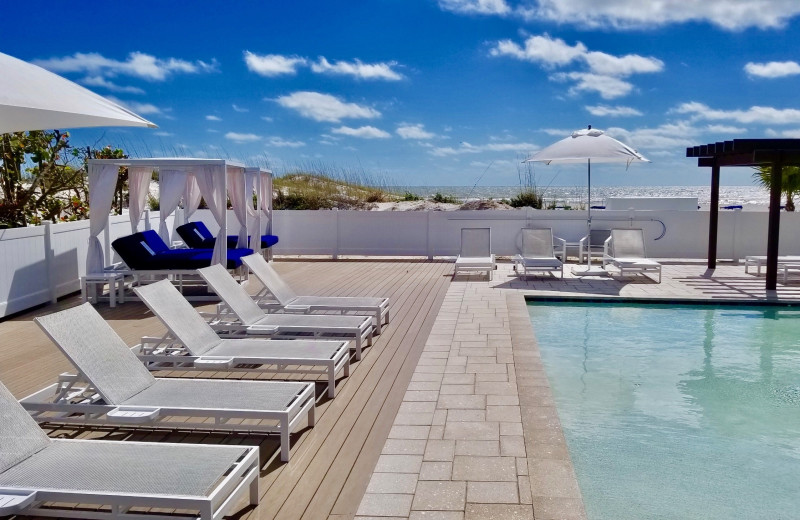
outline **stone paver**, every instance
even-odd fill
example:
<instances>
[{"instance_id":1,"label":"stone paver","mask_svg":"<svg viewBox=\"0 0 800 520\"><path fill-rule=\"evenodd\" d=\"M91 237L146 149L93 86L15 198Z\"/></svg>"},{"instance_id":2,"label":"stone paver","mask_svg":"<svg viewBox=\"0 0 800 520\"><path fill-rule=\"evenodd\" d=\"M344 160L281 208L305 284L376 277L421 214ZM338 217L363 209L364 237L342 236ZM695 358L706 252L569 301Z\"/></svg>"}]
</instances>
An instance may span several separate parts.
<instances>
[{"instance_id":1,"label":"stone paver","mask_svg":"<svg viewBox=\"0 0 800 520\"><path fill-rule=\"evenodd\" d=\"M748 300L779 299L800 300L800 285L780 286L775 294L765 293L763 279L744 273L743 266L720 263L714 272L707 271L702 261L664 263L661 285L642 275L626 276L576 277L567 265L563 279L535 276L523 281L515 276L509 264L499 264L492 281L470 275L453 281L445 298L383 450L357 516L359 520L375 517L417 520L532 520L562 519L585 519L586 515L546 375L543 369L522 295L561 296L588 296Z\"/></svg>"}]
</instances>

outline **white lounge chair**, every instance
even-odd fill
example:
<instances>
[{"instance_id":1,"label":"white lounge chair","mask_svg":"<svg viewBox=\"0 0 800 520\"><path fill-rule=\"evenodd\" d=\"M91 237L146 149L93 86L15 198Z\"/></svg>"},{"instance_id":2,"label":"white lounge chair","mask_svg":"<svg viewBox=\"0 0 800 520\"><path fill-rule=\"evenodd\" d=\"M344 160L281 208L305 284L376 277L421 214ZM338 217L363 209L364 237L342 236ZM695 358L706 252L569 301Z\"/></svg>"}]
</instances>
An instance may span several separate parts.
<instances>
[{"instance_id":1,"label":"white lounge chair","mask_svg":"<svg viewBox=\"0 0 800 520\"><path fill-rule=\"evenodd\" d=\"M566 250L566 240L553 237L551 228L538 229L524 228L521 230L522 240L522 253L514 256L514 269L518 275L526 279L529 273L559 271L563 279L563 263L555 255L554 241L558 241L561 251Z\"/></svg>"},{"instance_id":2,"label":"white lounge chair","mask_svg":"<svg viewBox=\"0 0 800 520\"><path fill-rule=\"evenodd\" d=\"M578 255L580 264L584 262L588 259L586 257L591 253L592 257L602 257L604 253L604 243L610 236L610 230L604 229L591 229L588 235L581 238L579 242L579 248Z\"/></svg>"},{"instance_id":3,"label":"white lounge chair","mask_svg":"<svg viewBox=\"0 0 800 520\"><path fill-rule=\"evenodd\" d=\"M214 292L221 298L228 313L220 312L216 319L212 320L211 325L221 336L240 337L248 335L264 335L276 338L302 338L317 337L345 339L353 341L356 353L355 359L360 361L364 343L371 346L373 330L372 317L364 316L267 314L256 304L244 288L235 281L224 267L218 264L197 270Z\"/></svg>"},{"instance_id":4,"label":"white lounge chair","mask_svg":"<svg viewBox=\"0 0 800 520\"><path fill-rule=\"evenodd\" d=\"M133 348L138 358L151 370L219 370L233 372L246 372L292 374L325 374L328 378L328 394L332 399L335 395L336 373L343 369L345 377L350 375L349 341L289 340L235 339L221 339L203 318L169 281L163 280L152 284L133 289L137 295L168 329L167 335L160 338L144 337L140 345Z\"/></svg>"},{"instance_id":5,"label":"white lounge chair","mask_svg":"<svg viewBox=\"0 0 800 520\"><path fill-rule=\"evenodd\" d=\"M626 271L644 272L657 272L657 282L661 284L661 273L662 267L660 263L646 257L643 233L642 229L612 229L610 238L606 239L603 260L603 267L610 263L619 269L620 276L624 276Z\"/></svg>"},{"instance_id":6,"label":"white lounge chair","mask_svg":"<svg viewBox=\"0 0 800 520\"><path fill-rule=\"evenodd\" d=\"M44 423L69 424L123 425L131 427L263 432L279 432L281 439L281 460L289 461L290 432L307 416L309 426L313 426L315 415L314 383L174 378L154 378L123 341L90 304L86 304L34 319L78 370L78 375L62 374L58 382L20 401L36 420Z\"/></svg>"},{"instance_id":7,"label":"white lounge chair","mask_svg":"<svg viewBox=\"0 0 800 520\"><path fill-rule=\"evenodd\" d=\"M298 296L265 259L261 254L254 254L243 257L242 261L262 284L264 288L253 297L261 308L272 310L282 310L286 312L302 313L336 311L343 313L350 312L363 315L368 314L374 315L375 335L382 333L382 325L389 322L389 299L376 297Z\"/></svg>"},{"instance_id":8,"label":"white lounge chair","mask_svg":"<svg viewBox=\"0 0 800 520\"><path fill-rule=\"evenodd\" d=\"M767 263L767 256L745 256L745 273L748 273L750 267L756 266L757 270L757 275L761 275L762 267L765 267ZM778 256L778 263L779 269L783 269L784 264L791 264L795 265L800 264L800 256L788 256Z\"/></svg>"},{"instance_id":9,"label":"white lounge chair","mask_svg":"<svg viewBox=\"0 0 800 520\"><path fill-rule=\"evenodd\" d=\"M461 249L455 263L454 277L463 272L485 272L491 281L495 267L495 256L491 252L491 228L461 228Z\"/></svg>"},{"instance_id":10,"label":"white lounge chair","mask_svg":"<svg viewBox=\"0 0 800 520\"><path fill-rule=\"evenodd\" d=\"M183 510L202 520L216 520L236 512L235 508L248 493L250 504L255 505L259 502L259 448L255 446L219 446L188 444L60 439L50 439L1 383L0 386L0 516L15 515L110 519L175 519L174 515L149 511L144 508L163 508Z\"/></svg>"}]
</instances>

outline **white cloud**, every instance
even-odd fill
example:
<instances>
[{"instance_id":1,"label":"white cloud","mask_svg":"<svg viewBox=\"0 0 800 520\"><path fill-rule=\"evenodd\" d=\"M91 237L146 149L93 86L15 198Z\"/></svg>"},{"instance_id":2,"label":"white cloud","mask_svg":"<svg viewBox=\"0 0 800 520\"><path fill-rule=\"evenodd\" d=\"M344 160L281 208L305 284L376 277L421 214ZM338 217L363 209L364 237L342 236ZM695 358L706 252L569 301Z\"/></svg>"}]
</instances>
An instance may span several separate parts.
<instances>
[{"instance_id":1,"label":"white cloud","mask_svg":"<svg viewBox=\"0 0 800 520\"><path fill-rule=\"evenodd\" d=\"M630 131L622 128L609 128L605 131L608 135L628 144L639 150L677 150L696 145L696 139L703 134L702 130L695 127L688 121L680 121L672 123L666 123L654 128L642 128Z\"/></svg>"},{"instance_id":2,"label":"white cloud","mask_svg":"<svg viewBox=\"0 0 800 520\"><path fill-rule=\"evenodd\" d=\"M706 22L728 30L741 30L751 27L764 29L784 27L788 20L800 14L800 4L795 0L663 0L656 1L626 0L601 1L593 0L536 0L534 4L526 0L512 8L515 15L531 21L548 21L591 28L619 28L626 29L659 27L670 24L692 22Z\"/></svg>"},{"instance_id":3,"label":"white cloud","mask_svg":"<svg viewBox=\"0 0 800 520\"><path fill-rule=\"evenodd\" d=\"M347 103L334 96L317 92L299 91L288 95L277 97L276 102L282 106L297 111L301 116L318 121L333 122L337 123L346 118L357 119L371 119L380 117L380 112L370 107L353 103Z\"/></svg>"},{"instance_id":4,"label":"white cloud","mask_svg":"<svg viewBox=\"0 0 800 520\"><path fill-rule=\"evenodd\" d=\"M757 77L768 78L780 78L800 74L800 64L794 61L774 62L758 63L750 62L745 65L744 69L748 75Z\"/></svg>"},{"instance_id":5,"label":"white cloud","mask_svg":"<svg viewBox=\"0 0 800 520\"><path fill-rule=\"evenodd\" d=\"M297 148L302 147L306 145L306 143L301 141L292 141L286 140L278 136L267 137L267 145L275 147L282 147Z\"/></svg>"},{"instance_id":6,"label":"white cloud","mask_svg":"<svg viewBox=\"0 0 800 520\"><path fill-rule=\"evenodd\" d=\"M644 114L638 110L631 107L619 106L595 105L597 106L586 106L585 109L592 115L600 117L618 117L641 116Z\"/></svg>"},{"instance_id":7,"label":"white cloud","mask_svg":"<svg viewBox=\"0 0 800 520\"><path fill-rule=\"evenodd\" d=\"M765 134L770 137L788 138L795 139L800 139L800 129L784 130L780 131L776 131L772 129L768 129Z\"/></svg>"},{"instance_id":8,"label":"white cloud","mask_svg":"<svg viewBox=\"0 0 800 520\"><path fill-rule=\"evenodd\" d=\"M211 121L221 121L223 120L219 117L215 115L206 115L205 118L206 120Z\"/></svg>"},{"instance_id":9,"label":"white cloud","mask_svg":"<svg viewBox=\"0 0 800 520\"><path fill-rule=\"evenodd\" d=\"M402 75L394 70L393 67L397 66L397 62L382 62L370 64L364 63L357 59L352 62L341 61L337 61L332 64L324 57L319 57L317 62L311 64L311 70L315 73L352 76L359 79L372 80L382 80L397 81L403 79Z\"/></svg>"},{"instance_id":10,"label":"white cloud","mask_svg":"<svg viewBox=\"0 0 800 520\"><path fill-rule=\"evenodd\" d=\"M564 40L552 37L546 34L530 36L524 41L524 47L510 40L497 41L490 50L489 55L497 57L506 56L525 61L542 65L545 69L562 68L574 63L584 65L587 70L555 73L549 77L555 81L574 81L575 83L569 91L573 94L580 92L596 92L606 99L611 99L628 95L633 89L633 85L623 79L635 74L661 72L664 68L664 62L654 57L646 57L634 54L617 56L597 51L589 51L581 41L569 46Z\"/></svg>"},{"instance_id":11,"label":"white cloud","mask_svg":"<svg viewBox=\"0 0 800 520\"><path fill-rule=\"evenodd\" d=\"M500 15L505 15L511 13L511 8L505 0L439 0L439 5L441 9L458 13L467 14Z\"/></svg>"},{"instance_id":12,"label":"white cloud","mask_svg":"<svg viewBox=\"0 0 800 520\"><path fill-rule=\"evenodd\" d=\"M331 131L336 134L338 134L356 137L368 139L383 139L392 137L389 133L372 126L364 126L357 128L353 128L345 126L342 126L337 128L333 128Z\"/></svg>"},{"instance_id":13,"label":"white cloud","mask_svg":"<svg viewBox=\"0 0 800 520\"><path fill-rule=\"evenodd\" d=\"M140 78L150 81L164 81L171 75L179 73L192 74L214 72L219 67L215 59L210 63L199 60L193 62L175 58L162 59L140 52L133 52L128 55L126 62L107 58L98 53L76 53L71 56L34 61L34 63L47 69L58 73L79 72L111 77L121 74Z\"/></svg>"},{"instance_id":14,"label":"white cloud","mask_svg":"<svg viewBox=\"0 0 800 520\"><path fill-rule=\"evenodd\" d=\"M173 133L162 131L158 131L154 132L154 135L162 137L169 137L174 135Z\"/></svg>"},{"instance_id":15,"label":"white cloud","mask_svg":"<svg viewBox=\"0 0 800 520\"><path fill-rule=\"evenodd\" d=\"M225 135L225 138L240 144L259 141L263 138L258 135L250 133L227 132Z\"/></svg>"},{"instance_id":16,"label":"white cloud","mask_svg":"<svg viewBox=\"0 0 800 520\"><path fill-rule=\"evenodd\" d=\"M704 128L709 132L715 133L734 134L742 134L748 131L746 128L729 125L725 125L709 124Z\"/></svg>"},{"instance_id":17,"label":"white cloud","mask_svg":"<svg viewBox=\"0 0 800 520\"><path fill-rule=\"evenodd\" d=\"M704 104L697 102L689 102L681 104L673 111L680 114L689 114L693 120L702 120L713 121L728 120L743 124L795 124L800 123L800 109L780 109L772 107L753 106L745 110L727 110L713 109Z\"/></svg>"},{"instance_id":18,"label":"white cloud","mask_svg":"<svg viewBox=\"0 0 800 520\"><path fill-rule=\"evenodd\" d=\"M587 54L587 49L580 41L572 47L559 38L551 38L547 33L542 35L530 36L524 43L524 48L511 40L500 40L490 51L491 56L510 56L520 60L535 63L540 63L546 66L563 66Z\"/></svg>"},{"instance_id":19,"label":"white cloud","mask_svg":"<svg viewBox=\"0 0 800 520\"><path fill-rule=\"evenodd\" d=\"M244 51L244 59L248 70L265 77L275 77L283 75L295 75L299 66L306 65L307 59L297 56L285 56L273 54L263 55L258 55L248 51Z\"/></svg>"},{"instance_id":20,"label":"white cloud","mask_svg":"<svg viewBox=\"0 0 800 520\"><path fill-rule=\"evenodd\" d=\"M249 112L249 109L237 106L236 104L232 104L232 107L235 112L241 113L245 113Z\"/></svg>"},{"instance_id":21,"label":"white cloud","mask_svg":"<svg viewBox=\"0 0 800 520\"><path fill-rule=\"evenodd\" d=\"M131 86L120 86L100 76L88 76L79 82L90 87L99 87L104 88L112 92L134 94L145 94L144 90L140 88Z\"/></svg>"},{"instance_id":22,"label":"white cloud","mask_svg":"<svg viewBox=\"0 0 800 520\"><path fill-rule=\"evenodd\" d=\"M164 110L150 103L137 102L131 101L124 101L112 96L106 96L106 98L132 111L141 115L156 114L163 115L164 111L168 111L170 109Z\"/></svg>"},{"instance_id":23,"label":"white cloud","mask_svg":"<svg viewBox=\"0 0 800 520\"><path fill-rule=\"evenodd\" d=\"M428 140L437 136L433 133L426 131L423 124L416 124L402 123L397 127L396 132L401 138L405 139Z\"/></svg>"},{"instance_id":24,"label":"white cloud","mask_svg":"<svg viewBox=\"0 0 800 520\"><path fill-rule=\"evenodd\" d=\"M570 94L576 94L580 92L595 92L599 94L605 99L612 99L625 96L633 90L633 84L615 77L579 72L572 72L568 73L557 73L550 76L550 80L562 82L571 80L576 82L570 89Z\"/></svg>"},{"instance_id":25,"label":"white cloud","mask_svg":"<svg viewBox=\"0 0 800 520\"><path fill-rule=\"evenodd\" d=\"M459 147L430 147L429 154L441 157L446 156L490 152L503 152L528 153L539 148L538 146L530 143L492 143L480 145L473 145L467 142L461 142Z\"/></svg>"},{"instance_id":26,"label":"white cloud","mask_svg":"<svg viewBox=\"0 0 800 520\"><path fill-rule=\"evenodd\" d=\"M261 119L267 122L272 122L275 120L272 117L268 116L262 116Z\"/></svg>"},{"instance_id":27,"label":"white cloud","mask_svg":"<svg viewBox=\"0 0 800 520\"><path fill-rule=\"evenodd\" d=\"M566 137L570 135L574 130L555 129L551 128L541 129L541 131L548 135L560 137Z\"/></svg>"}]
</instances>

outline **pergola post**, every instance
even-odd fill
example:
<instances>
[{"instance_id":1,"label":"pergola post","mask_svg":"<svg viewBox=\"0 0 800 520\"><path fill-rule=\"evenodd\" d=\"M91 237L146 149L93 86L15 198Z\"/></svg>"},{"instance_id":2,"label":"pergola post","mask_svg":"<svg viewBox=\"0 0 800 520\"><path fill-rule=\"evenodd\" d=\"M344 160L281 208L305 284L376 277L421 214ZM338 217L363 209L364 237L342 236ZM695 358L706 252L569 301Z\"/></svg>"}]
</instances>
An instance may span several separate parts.
<instances>
[{"instance_id":1,"label":"pergola post","mask_svg":"<svg viewBox=\"0 0 800 520\"><path fill-rule=\"evenodd\" d=\"M776 159L772 162L770 180L770 200L768 230L766 284L766 290L776 290L777 286L780 216L780 208L782 188L782 172L783 162L782 155L780 152Z\"/></svg>"},{"instance_id":2,"label":"pergola post","mask_svg":"<svg viewBox=\"0 0 800 520\"><path fill-rule=\"evenodd\" d=\"M709 227L708 250L708 269L716 269L717 251L719 212L720 165L718 159L715 158L711 172L711 185L710 204Z\"/></svg>"}]
</instances>

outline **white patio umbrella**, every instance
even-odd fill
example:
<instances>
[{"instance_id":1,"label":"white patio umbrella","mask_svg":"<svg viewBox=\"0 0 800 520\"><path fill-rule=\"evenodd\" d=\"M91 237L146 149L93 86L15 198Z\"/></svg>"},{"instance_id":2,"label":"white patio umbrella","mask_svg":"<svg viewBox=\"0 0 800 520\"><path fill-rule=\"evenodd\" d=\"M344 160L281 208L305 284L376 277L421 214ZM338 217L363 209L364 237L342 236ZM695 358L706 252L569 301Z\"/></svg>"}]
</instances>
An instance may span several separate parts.
<instances>
[{"instance_id":1,"label":"white patio umbrella","mask_svg":"<svg viewBox=\"0 0 800 520\"><path fill-rule=\"evenodd\" d=\"M110 126L131 126L156 128L155 124L116 104L64 78L35 65L23 61L0 52L0 134L9 132L63 128Z\"/></svg>"},{"instance_id":2,"label":"white patio umbrella","mask_svg":"<svg viewBox=\"0 0 800 520\"><path fill-rule=\"evenodd\" d=\"M633 161L651 162L636 151L619 141L608 136L601 130L592 129L590 124L589 128L573 132L570 137L561 140L535 153L522 162L543 162L547 164L556 163L587 163L588 202L587 235L591 235L592 216L591 211L591 163L626 163L626 169ZM576 275L599 275L607 273L601 269L591 270L591 252L587 256L587 268L583 271L572 270ZM591 248L590 237L586 239Z\"/></svg>"}]
</instances>

